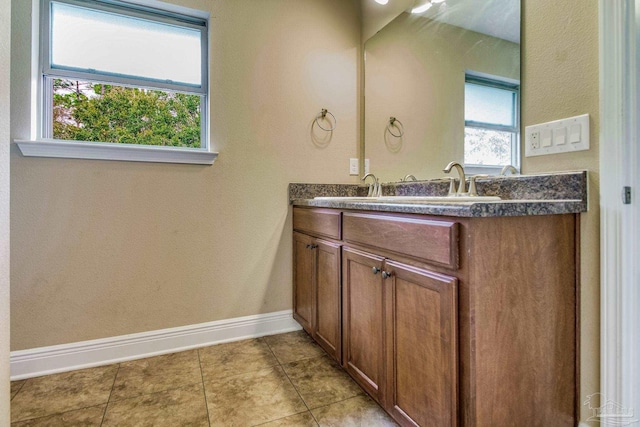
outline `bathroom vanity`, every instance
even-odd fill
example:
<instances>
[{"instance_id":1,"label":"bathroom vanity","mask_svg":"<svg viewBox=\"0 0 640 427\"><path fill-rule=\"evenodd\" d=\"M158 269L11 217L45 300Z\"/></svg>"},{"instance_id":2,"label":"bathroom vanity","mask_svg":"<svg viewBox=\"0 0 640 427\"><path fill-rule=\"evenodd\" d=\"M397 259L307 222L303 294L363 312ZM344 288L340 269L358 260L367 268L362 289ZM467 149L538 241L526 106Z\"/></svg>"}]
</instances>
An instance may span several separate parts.
<instances>
[{"instance_id":1,"label":"bathroom vanity","mask_svg":"<svg viewBox=\"0 0 640 427\"><path fill-rule=\"evenodd\" d=\"M576 425L578 284L577 274L579 213L587 208L583 200L572 199L528 201L506 200L500 203L416 204L297 199L293 202L294 254L294 318L399 424L407 426L429 426Z\"/></svg>"}]
</instances>

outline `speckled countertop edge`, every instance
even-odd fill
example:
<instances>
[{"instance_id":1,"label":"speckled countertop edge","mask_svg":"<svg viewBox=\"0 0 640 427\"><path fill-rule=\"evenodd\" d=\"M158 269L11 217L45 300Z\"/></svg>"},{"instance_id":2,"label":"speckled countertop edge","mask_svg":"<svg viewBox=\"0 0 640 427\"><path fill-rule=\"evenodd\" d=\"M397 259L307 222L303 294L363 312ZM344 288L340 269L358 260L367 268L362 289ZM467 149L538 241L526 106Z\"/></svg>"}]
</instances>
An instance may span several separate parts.
<instances>
[{"instance_id":1,"label":"speckled countertop edge","mask_svg":"<svg viewBox=\"0 0 640 427\"><path fill-rule=\"evenodd\" d=\"M496 195L502 197L503 201L493 202L429 203L384 203L365 201L314 200L313 197L326 196L349 197L366 195L367 187L353 184L289 184L289 199L294 206L304 206L356 210L424 214L446 216L469 217L521 216L538 215L571 214L586 212L588 208L587 201L587 171L578 171L553 174L495 177L477 180L479 195ZM448 190L448 182L441 180L383 184L383 195L426 196L444 196Z\"/></svg>"},{"instance_id":2,"label":"speckled countertop edge","mask_svg":"<svg viewBox=\"0 0 640 427\"><path fill-rule=\"evenodd\" d=\"M302 199L293 201L293 206L301 206L370 211L423 214L444 216L467 217L525 216L536 215L545 215L575 213L586 212L586 204L580 200L526 201L476 202L419 204L415 203L384 203L357 201L335 201Z\"/></svg>"}]
</instances>

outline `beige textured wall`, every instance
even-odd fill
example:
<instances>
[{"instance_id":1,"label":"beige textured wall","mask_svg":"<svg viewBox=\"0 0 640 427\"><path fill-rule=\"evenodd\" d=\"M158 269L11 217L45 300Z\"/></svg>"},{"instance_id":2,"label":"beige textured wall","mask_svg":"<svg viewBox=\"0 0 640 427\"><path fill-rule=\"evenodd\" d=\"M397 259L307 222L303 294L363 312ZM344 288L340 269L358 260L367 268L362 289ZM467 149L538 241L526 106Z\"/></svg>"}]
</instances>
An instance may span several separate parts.
<instances>
[{"instance_id":1,"label":"beige textured wall","mask_svg":"<svg viewBox=\"0 0 640 427\"><path fill-rule=\"evenodd\" d=\"M0 425L9 425L10 418L9 361L9 338L10 334L9 325L9 301L10 279L9 275L10 257L9 235L10 231L9 193L10 187L9 164L9 96L10 88L9 84L10 70L9 64L10 50L10 11L11 5L9 0L0 0Z\"/></svg>"},{"instance_id":2,"label":"beige textured wall","mask_svg":"<svg viewBox=\"0 0 640 427\"><path fill-rule=\"evenodd\" d=\"M403 13L365 43L365 157L370 159L370 170L382 181L396 181L410 173L421 179L437 178L443 176L442 168L452 160L464 161L464 93L465 71L471 70L516 80L520 80L520 45L407 13ZM391 115L404 124L405 133L402 138L392 137L385 129Z\"/></svg>"},{"instance_id":3,"label":"beige textured wall","mask_svg":"<svg viewBox=\"0 0 640 427\"><path fill-rule=\"evenodd\" d=\"M178 4L211 12L211 144L221 155L213 166L203 166L34 158L23 158L14 144L11 152L11 224L12 230L11 293L12 351L289 309L292 295L290 210L287 203L288 182L353 182L348 173L348 159L358 155L359 126L357 110L360 31L358 0L174 0ZM29 1L14 0L11 112L13 138L29 138ZM312 133L311 122L323 106L337 116L338 126L330 140L321 132Z\"/></svg>"},{"instance_id":4,"label":"beige textured wall","mask_svg":"<svg viewBox=\"0 0 640 427\"><path fill-rule=\"evenodd\" d=\"M589 170L589 212L581 216L580 248L581 252L580 337L581 356L580 361L580 405L590 393L599 392L599 309L600 299L599 262L599 110L598 0L523 0L523 53L522 116L523 126L531 125L586 113L590 114L590 135L591 147L589 151L529 158L523 158L523 173L584 169ZM589 417L588 408L581 406L581 420Z\"/></svg>"}]
</instances>

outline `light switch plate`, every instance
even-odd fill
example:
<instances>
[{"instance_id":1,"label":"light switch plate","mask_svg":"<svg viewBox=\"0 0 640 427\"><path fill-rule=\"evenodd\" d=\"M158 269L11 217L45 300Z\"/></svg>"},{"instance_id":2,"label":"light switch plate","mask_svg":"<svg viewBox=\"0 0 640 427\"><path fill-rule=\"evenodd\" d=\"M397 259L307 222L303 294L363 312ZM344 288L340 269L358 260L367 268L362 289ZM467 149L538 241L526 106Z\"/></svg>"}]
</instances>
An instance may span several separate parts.
<instances>
[{"instance_id":1,"label":"light switch plate","mask_svg":"<svg viewBox=\"0 0 640 427\"><path fill-rule=\"evenodd\" d=\"M365 175L369 173L370 169L370 159L365 159L364 166L364 173Z\"/></svg>"},{"instance_id":2,"label":"light switch plate","mask_svg":"<svg viewBox=\"0 0 640 427\"><path fill-rule=\"evenodd\" d=\"M539 156L544 155L585 150L590 149L589 130L589 114L583 115L525 127L525 157ZM552 138L545 138L551 132ZM540 135L542 135L542 145L540 142Z\"/></svg>"},{"instance_id":3,"label":"light switch plate","mask_svg":"<svg viewBox=\"0 0 640 427\"><path fill-rule=\"evenodd\" d=\"M359 173L359 169L358 158L350 158L349 174L352 175L356 175L356 177Z\"/></svg>"}]
</instances>

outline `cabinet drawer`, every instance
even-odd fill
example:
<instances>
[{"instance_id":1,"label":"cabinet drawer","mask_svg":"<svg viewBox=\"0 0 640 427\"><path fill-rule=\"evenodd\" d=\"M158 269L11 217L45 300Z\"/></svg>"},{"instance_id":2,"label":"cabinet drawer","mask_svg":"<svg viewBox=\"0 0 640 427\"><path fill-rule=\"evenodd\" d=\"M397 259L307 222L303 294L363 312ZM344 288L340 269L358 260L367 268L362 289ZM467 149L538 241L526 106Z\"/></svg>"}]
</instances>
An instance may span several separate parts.
<instances>
[{"instance_id":1,"label":"cabinet drawer","mask_svg":"<svg viewBox=\"0 0 640 427\"><path fill-rule=\"evenodd\" d=\"M458 226L456 222L387 215L375 215L363 213L344 213L343 220L343 237L345 241L362 244L405 255L411 258L438 264L454 269L458 268L458 239L457 232Z\"/></svg>"},{"instance_id":2,"label":"cabinet drawer","mask_svg":"<svg viewBox=\"0 0 640 427\"><path fill-rule=\"evenodd\" d=\"M293 226L294 230L306 232L310 234L324 236L339 240L341 239L341 212L337 210L320 209L293 208Z\"/></svg>"}]
</instances>

